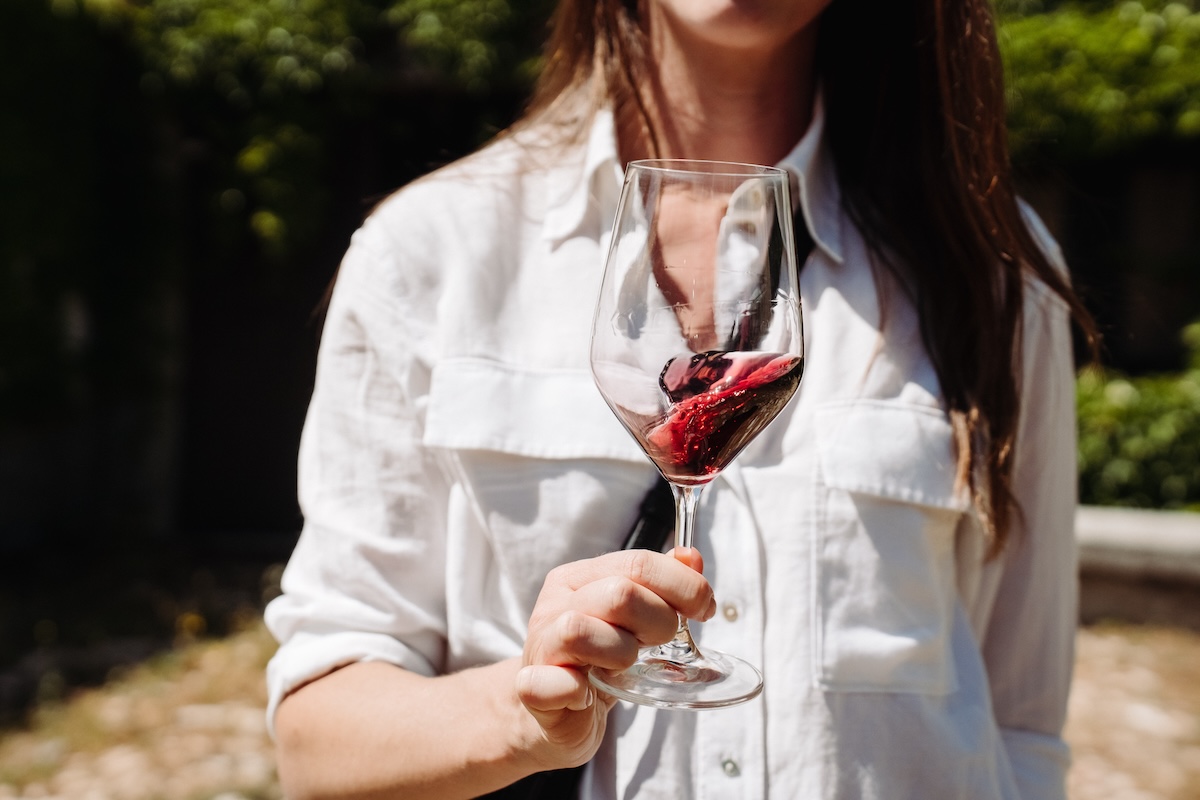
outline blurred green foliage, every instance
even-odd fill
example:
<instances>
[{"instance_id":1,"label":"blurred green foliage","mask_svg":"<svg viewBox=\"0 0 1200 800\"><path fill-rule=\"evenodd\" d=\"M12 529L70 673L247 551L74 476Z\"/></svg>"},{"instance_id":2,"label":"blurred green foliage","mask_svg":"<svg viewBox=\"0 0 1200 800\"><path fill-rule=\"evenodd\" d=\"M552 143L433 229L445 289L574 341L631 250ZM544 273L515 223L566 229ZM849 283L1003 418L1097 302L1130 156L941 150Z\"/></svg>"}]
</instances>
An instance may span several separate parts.
<instances>
[{"instance_id":1,"label":"blurred green foliage","mask_svg":"<svg viewBox=\"0 0 1200 800\"><path fill-rule=\"evenodd\" d=\"M148 81L193 85L205 82L237 105L285 92L318 90L328 78L364 68L364 40L379 42L378 33L386 31L404 51L396 62L411 74L425 69L427 79L447 79L471 89L484 90L516 81L528 81L536 71L538 49L552 5L552 0L213 0L154 0L140 4L122 0L46 0L59 13L74 13L76 3L109 25L124 25L146 60Z\"/></svg>"},{"instance_id":2,"label":"blurred green foliage","mask_svg":"<svg viewBox=\"0 0 1200 800\"><path fill-rule=\"evenodd\" d=\"M540 44L548 30L547 23L554 3L549 0L398 0L387 9L385 19L399 30L405 42L426 65L450 77L472 90L485 90L498 82L528 85L536 74L539 63Z\"/></svg>"},{"instance_id":3,"label":"blurred green foliage","mask_svg":"<svg viewBox=\"0 0 1200 800\"><path fill-rule=\"evenodd\" d=\"M60 15L85 11L110 28L122 29L144 63L142 92L195 98L198 91L254 116L231 134L237 172L219 202L247 209L241 223L277 256L301 245L320 209L294 196L319 168L320 126L297 111L304 99L324 90L344 99L373 97L382 82L442 82L473 93L529 85L537 70L539 49L554 0L44 0ZM1074 0L998 0L1001 42L1009 75L1011 140L1016 160L1035 152L1075 160L1107 155L1157 138L1200 138L1200 15L1193 0Z\"/></svg>"},{"instance_id":4,"label":"blurred green foliage","mask_svg":"<svg viewBox=\"0 0 1200 800\"><path fill-rule=\"evenodd\" d=\"M319 169L321 124L303 112L304 100L324 91L346 101L373 97L381 84L442 82L472 93L529 85L537 70L539 49L554 0L103 0L44 0L60 17L85 12L110 29L121 30L144 64L140 88L145 95L212 99L251 117L222 133L236 150L235 169L213 202L246 211L240 223L277 256L305 244L303 232L311 230L321 206L297 196ZM1200 138L1200 18L1193 1L998 0L1001 42L1009 75L1011 140L1016 159L1036 151L1071 160L1102 156L1157 138Z\"/></svg>"},{"instance_id":5,"label":"blurred green foliage","mask_svg":"<svg viewBox=\"0 0 1200 800\"><path fill-rule=\"evenodd\" d=\"M181 83L207 81L235 102L244 102L262 93L314 90L330 77L363 67L363 41L387 30L404 50L402 67L413 74L424 70L427 80L448 79L472 90L484 90L516 81L527 81L535 73L536 57L550 8L548 0L391 0L157 0L140 8L129 7L129 17L152 74Z\"/></svg>"},{"instance_id":6,"label":"blurred green foliage","mask_svg":"<svg viewBox=\"0 0 1200 800\"><path fill-rule=\"evenodd\" d=\"M1077 406L1079 429L1080 502L1101 505L1200 510L1200 321L1184 329L1183 338L1191 356L1187 370L1177 374L1129 377L1113 372L1090 370L1081 374L1077 383Z\"/></svg>"},{"instance_id":7,"label":"blurred green foliage","mask_svg":"<svg viewBox=\"0 0 1200 800\"><path fill-rule=\"evenodd\" d=\"M268 256L283 258L312 242L306 235L320 229L319 216L325 212L319 183L328 124L347 107L376 101L396 87L438 84L468 93L528 88L536 72L539 50L552 4L549 0L151 0L38 0L63 20L83 14L94 19L100 28L124 38L142 65L138 88L145 99L175 106L170 115L214 125L199 135L228 154L223 181L215 181L210 202L257 238Z\"/></svg>"},{"instance_id":8,"label":"blurred green foliage","mask_svg":"<svg viewBox=\"0 0 1200 800\"><path fill-rule=\"evenodd\" d=\"M355 37L355 28L370 23L369 8L360 2L332 2L321 0L157 0L141 7L129 7L129 24L147 67L145 79L153 84L169 81L183 86L205 83L230 102L241 107L290 90L303 93L319 89L327 79L360 67L361 42Z\"/></svg>"},{"instance_id":9,"label":"blurred green foliage","mask_svg":"<svg viewBox=\"0 0 1200 800\"><path fill-rule=\"evenodd\" d=\"M1056 157L1077 160L1105 156L1155 140L1200 138L1200 12L1196 12L1193 0L1049 3L1032 0L999 0L1000 38L1009 77L1011 146L1017 160L1038 149Z\"/></svg>"}]
</instances>

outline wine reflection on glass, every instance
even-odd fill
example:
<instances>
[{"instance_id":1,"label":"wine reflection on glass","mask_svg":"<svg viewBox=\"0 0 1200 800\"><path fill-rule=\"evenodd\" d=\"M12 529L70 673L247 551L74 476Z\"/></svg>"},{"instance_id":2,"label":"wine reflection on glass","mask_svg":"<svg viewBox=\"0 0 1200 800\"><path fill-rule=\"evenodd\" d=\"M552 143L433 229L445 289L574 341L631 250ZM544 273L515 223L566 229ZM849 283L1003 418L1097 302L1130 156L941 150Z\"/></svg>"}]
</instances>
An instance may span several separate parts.
<instances>
[{"instance_id":1,"label":"wine reflection on glass","mask_svg":"<svg viewBox=\"0 0 1200 800\"><path fill-rule=\"evenodd\" d=\"M675 546L691 548L700 493L776 416L796 391L803 369L803 330L787 172L773 167L710 161L642 160L627 167L593 324L590 360L594 379L606 402L670 484L676 503ZM666 644L642 649L635 665L624 671L592 669L589 680L604 692L638 703L671 708L712 708L744 702L760 694L763 683L759 670L741 658L697 646L682 616L675 638Z\"/></svg>"}]
</instances>

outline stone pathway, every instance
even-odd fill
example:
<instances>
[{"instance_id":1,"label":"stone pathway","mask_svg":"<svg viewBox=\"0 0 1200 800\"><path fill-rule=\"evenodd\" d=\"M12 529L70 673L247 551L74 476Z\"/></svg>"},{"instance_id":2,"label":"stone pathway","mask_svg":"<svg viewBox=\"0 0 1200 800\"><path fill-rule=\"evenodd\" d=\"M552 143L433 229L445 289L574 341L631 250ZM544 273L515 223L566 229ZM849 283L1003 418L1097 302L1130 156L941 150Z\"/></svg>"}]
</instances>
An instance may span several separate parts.
<instances>
[{"instance_id":1,"label":"stone pathway","mask_svg":"<svg viewBox=\"0 0 1200 800\"><path fill-rule=\"evenodd\" d=\"M43 798L47 800L276 800L283 797L276 782L272 749L264 725L263 670L274 644L260 625L224 640L198 643L156 658L99 689L81 693L66 704L38 710L31 732L9 733L0 739L0 800Z\"/></svg>"},{"instance_id":2,"label":"stone pathway","mask_svg":"<svg viewBox=\"0 0 1200 800\"><path fill-rule=\"evenodd\" d=\"M1200 800L1200 634L1177 630L1119 625L1100 625L1079 630L1077 666L1066 735L1074 749L1074 764L1069 783L1071 800Z\"/></svg>"},{"instance_id":3,"label":"stone pathway","mask_svg":"<svg viewBox=\"0 0 1200 800\"><path fill-rule=\"evenodd\" d=\"M274 645L259 624L224 640L196 643L159 657L112 680L102 689L79 693L67 703L39 709L29 731L0 733L0 800L281 800L263 717L262 671ZM1080 629L1077 677L1067 733L1075 748L1075 765L1070 780L1070 800L1200 800L1200 634L1129 626L1097 626Z\"/></svg>"}]
</instances>

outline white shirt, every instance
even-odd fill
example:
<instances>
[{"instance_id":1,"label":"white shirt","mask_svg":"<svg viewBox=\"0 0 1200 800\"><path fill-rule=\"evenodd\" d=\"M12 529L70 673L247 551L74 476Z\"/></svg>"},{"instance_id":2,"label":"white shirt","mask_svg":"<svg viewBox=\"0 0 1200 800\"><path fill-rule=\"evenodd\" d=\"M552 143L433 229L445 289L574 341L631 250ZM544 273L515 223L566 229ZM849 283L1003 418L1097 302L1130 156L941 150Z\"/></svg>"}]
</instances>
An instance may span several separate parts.
<instances>
[{"instance_id":1,"label":"white shirt","mask_svg":"<svg viewBox=\"0 0 1200 800\"><path fill-rule=\"evenodd\" d=\"M816 247L801 275L806 334L806 372L794 401L702 494L697 540L722 611L696 629L699 641L761 665L767 685L761 698L734 708L692 712L618 705L583 786L584 800L708 798L1063 799L1068 750L1060 736L1072 668L1076 607L1074 393L1066 306L1040 283L1026 291L1020 421L1012 481L1022 512L1004 555L986 562L981 527L955 487L951 429L911 303L892 286L881 333L880 296L861 235L842 213L819 110L810 130L785 161ZM554 154L511 136L399 192L380 205L353 238L332 295L300 458L300 494L306 525L266 621L282 645L269 666L270 716L289 689L350 661L380 659L429 676L518 655L543 577L555 565L617 548L656 474L596 391L588 367L590 324L621 179L611 115L600 113L586 142ZM1058 250L1032 213L1030 227L1056 259Z\"/></svg>"}]
</instances>

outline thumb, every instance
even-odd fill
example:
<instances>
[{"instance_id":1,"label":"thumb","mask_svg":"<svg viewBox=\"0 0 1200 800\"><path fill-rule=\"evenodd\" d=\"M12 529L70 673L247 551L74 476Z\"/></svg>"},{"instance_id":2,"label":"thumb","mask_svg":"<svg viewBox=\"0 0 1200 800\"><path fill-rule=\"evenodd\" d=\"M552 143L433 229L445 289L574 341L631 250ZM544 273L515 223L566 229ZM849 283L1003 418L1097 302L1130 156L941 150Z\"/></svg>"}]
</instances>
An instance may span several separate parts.
<instances>
[{"instance_id":1,"label":"thumb","mask_svg":"<svg viewBox=\"0 0 1200 800\"><path fill-rule=\"evenodd\" d=\"M703 573L704 563L702 555L696 548L692 547L685 548L681 547L675 547L672 551L672 556L677 560L698 572Z\"/></svg>"},{"instance_id":2,"label":"thumb","mask_svg":"<svg viewBox=\"0 0 1200 800\"><path fill-rule=\"evenodd\" d=\"M589 708L595 701L595 690L590 686L585 672L574 668L545 665L531 665L523 667L518 673L516 686L518 697L528 710L543 723L559 719L563 710L581 711Z\"/></svg>"}]
</instances>

